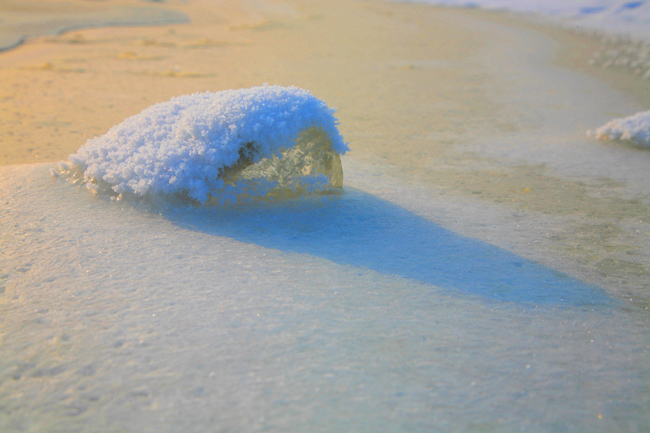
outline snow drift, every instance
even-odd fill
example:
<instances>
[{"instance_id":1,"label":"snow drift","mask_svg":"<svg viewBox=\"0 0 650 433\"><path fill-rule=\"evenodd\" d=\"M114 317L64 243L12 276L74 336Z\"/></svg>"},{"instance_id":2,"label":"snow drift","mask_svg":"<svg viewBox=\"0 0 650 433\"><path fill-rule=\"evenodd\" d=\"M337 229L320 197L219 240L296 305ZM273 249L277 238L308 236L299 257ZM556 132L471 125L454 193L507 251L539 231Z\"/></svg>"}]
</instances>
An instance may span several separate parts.
<instances>
[{"instance_id":1,"label":"snow drift","mask_svg":"<svg viewBox=\"0 0 650 433\"><path fill-rule=\"evenodd\" d=\"M650 111L644 111L628 117L615 119L595 130L587 132L589 136L594 136L599 139L622 140L628 140L642 146L650 147Z\"/></svg>"},{"instance_id":2,"label":"snow drift","mask_svg":"<svg viewBox=\"0 0 650 433\"><path fill-rule=\"evenodd\" d=\"M182 96L154 105L114 126L104 135L91 139L53 173L86 185L92 192L106 192L119 199L125 196L154 197L165 195L181 196L202 204L222 204L305 194L342 187L343 175L339 156L349 149L337 129L337 119L333 116L334 110L305 90L294 87L266 86Z\"/></svg>"}]
</instances>

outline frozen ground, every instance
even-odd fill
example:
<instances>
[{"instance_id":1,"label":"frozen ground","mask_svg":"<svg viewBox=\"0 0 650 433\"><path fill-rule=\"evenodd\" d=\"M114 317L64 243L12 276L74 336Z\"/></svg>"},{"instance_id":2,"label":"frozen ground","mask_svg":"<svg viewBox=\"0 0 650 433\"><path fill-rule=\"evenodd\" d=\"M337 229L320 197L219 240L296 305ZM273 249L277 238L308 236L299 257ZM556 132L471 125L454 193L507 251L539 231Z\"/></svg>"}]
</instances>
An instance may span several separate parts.
<instances>
[{"instance_id":1,"label":"frozen ground","mask_svg":"<svg viewBox=\"0 0 650 433\"><path fill-rule=\"evenodd\" d=\"M600 289L544 267L492 245L459 235L382 198L399 192L400 185L387 180L372 183L385 192L373 195L350 186L343 195L220 211L171 209L157 214L93 196L86 191L50 177L48 165L2 167L2 289L2 360L0 364L0 426L3 431L179 432L248 431L436 431L646 431L649 426L647 311L631 308ZM421 214L435 212L440 203L410 201Z\"/></svg>"},{"instance_id":2,"label":"frozen ground","mask_svg":"<svg viewBox=\"0 0 650 433\"><path fill-rule=\"evenodd\" d=\"M583 132L640 107L633 99L583 75L548 65L555 45L539 34L460 14L445 14L433 21L419 8L415 17L398 8L386 15L379 4L345 2L330 4L359 26L357 10L371 10L368 30L413 32L412 45L396 47L402 58L383 45L371 56L337 57L331 46L319 46L315 56L296 59L283 74L304 68L321 73L314 84L341 70L354 87L337 80L321 93L350 92L340 99L352 150L343 160L346 179L343 194L223 209L179 208L113 200L49 176L53 164L3 166L0 174L0 431L57 432L353 431L534 432L645 432L650 430L650 386L648 192L647 149L589 139ZM478 54L440 62L424 27L464 28L492 38ZM281 38L272 39L273 30L252 30L273 42L294 40L297 32L325 44L307 31L322 25L330 36L329 3L322 16L275 26ZM367 142L379 142L414 159L411 167L396 153L385 153ZM380 104L400 91L419 104ZM445 89L443 72L468 79ZM425 150L453 142L434 158ZM484 90L492 105L476 106ZM421 77L427 88L408 86ZM424 50L409 51L422 42Z\"/></svg>"}]
</instances>

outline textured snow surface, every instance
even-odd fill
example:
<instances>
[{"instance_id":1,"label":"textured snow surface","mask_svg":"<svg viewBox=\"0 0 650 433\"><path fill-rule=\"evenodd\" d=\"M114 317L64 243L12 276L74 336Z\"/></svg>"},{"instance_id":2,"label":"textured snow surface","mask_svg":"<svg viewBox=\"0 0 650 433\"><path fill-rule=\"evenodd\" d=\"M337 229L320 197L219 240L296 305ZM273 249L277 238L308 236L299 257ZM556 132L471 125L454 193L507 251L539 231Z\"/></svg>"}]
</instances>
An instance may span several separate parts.
<instances>
[{"instance_id":1,"label":"textured snow surface","mask_svg":"<svg viewBox=\"0 0 650 433\"><path fill-rule=\"evenodd\" d=\"M615 119L595 130L588 133L590 135L600 139L621 140L630 140L640 145L650 147L650 111L644 111L628 117Z\"/></svg>"},{"instance_id":2,"label":"textured snow surface","mask_svg":"<svg viewBox=\"0 0 650 433\"><path fill-rule=\"evenodd\" d=\"M109 190L115 193L142 196L161 194L184 194L192 199L203 203L227 186L223 178L225 170L244 163L254 163L273 156L281 157L283 150L293 147L300 133L311 128L322 130L331 140L332 152L343 154L348 148L338 131L334 110L305 90L294 87L264 86L252 88L181 96L152 106L112 128L103 136L93 138L61 165L61 172L81 177L90 190Z\"/></svg>"}]
</instances>

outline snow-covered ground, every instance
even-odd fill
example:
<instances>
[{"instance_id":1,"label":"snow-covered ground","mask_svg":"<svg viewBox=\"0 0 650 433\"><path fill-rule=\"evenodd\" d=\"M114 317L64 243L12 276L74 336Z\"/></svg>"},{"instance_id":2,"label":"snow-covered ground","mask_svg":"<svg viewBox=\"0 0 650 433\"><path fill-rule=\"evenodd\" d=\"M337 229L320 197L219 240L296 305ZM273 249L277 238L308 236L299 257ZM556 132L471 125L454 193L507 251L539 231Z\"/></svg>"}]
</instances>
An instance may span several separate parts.
<instances>
[{"instance_id":1,"label":"snow-covered ground","mask_svg":"<svg viewBox=\"0 0 650 433\"><path fill-rule=\"evenodd\" d=\"M445 203L355 166L352 183L368 183L379 195L348 187L344 195L217 210L196 208L150 212L98 197L49 175L49 165L0 166L0 234L4 268L0 274L2 342L0 364L0 430L8 432L104 432L323 431L449 432L482 430L550 432L575 427L594 432L615 431L622 422L635 428L648 427L646 381L648 358L642 310L631 314L622 303L597 287L569 277L490 244L453 232L386 199L395 196L423 215L438 215Z\"/></svg>"}]
</instances>

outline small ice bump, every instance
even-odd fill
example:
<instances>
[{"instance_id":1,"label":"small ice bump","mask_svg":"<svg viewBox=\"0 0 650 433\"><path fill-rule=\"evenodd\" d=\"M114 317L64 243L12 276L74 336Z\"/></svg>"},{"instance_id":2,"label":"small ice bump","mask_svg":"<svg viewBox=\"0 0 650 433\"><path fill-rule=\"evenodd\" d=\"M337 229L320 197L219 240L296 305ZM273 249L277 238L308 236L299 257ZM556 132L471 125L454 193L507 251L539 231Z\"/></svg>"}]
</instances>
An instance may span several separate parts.
<instances>
[{"instance_id":1,"label":"small ice bump","mask_svg":"<svg viewBox=\"0 0 650 433\"><path fill-rule=\"evenodd\" d=\"M644 111L628 117L615 119L600 127L595 130L588 131L588 135L599 139L620 140L624 140L631 141L641 146L650 147L650 111Z\"/></svg>"},{"instance_id":2,"label":"small ice bump","mask_svg":"<svg viewBox=\"0 0 650 433\"><path fill-rule=\"evenodd\" d=\"M285 196L308 194L342 187L343 175L339 156L349 149L338 131L334 110L305 90L295 87L265 86L246 89L200 93L182 96L154 105L114 126L104 135L90 140L65 162L60 163L57 174L77 183L82 183L93 192L103 192L115 196L151 197L174 196L209 205L272 199Z\"/></svg>"}]
</instances>

